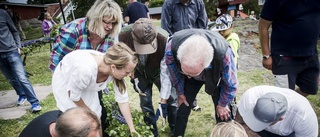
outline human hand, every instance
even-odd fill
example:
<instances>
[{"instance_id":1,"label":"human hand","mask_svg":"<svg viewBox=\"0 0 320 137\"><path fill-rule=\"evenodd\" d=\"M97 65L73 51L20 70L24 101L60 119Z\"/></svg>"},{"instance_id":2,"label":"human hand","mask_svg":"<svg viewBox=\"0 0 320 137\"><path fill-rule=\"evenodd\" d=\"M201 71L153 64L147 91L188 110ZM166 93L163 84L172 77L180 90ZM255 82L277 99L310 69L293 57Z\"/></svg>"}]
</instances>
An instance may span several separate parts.
<instances>
[{"instance_id":1,"label":"human hand","mask_svg":"<svg viewBox=\"0 0 320 137\"><path fill-rule=\"evenodd\" d=\"M168 116L167 105L168 104L163 104L159 103L159 106L156 112L155 119L155 121L157 121L160 115L162 119L162 123L163 127L166 121L166 117Z\"/></svg>"},{"instance_id":2,"label":"human hand","mask_svg":"<svg viewBox=\"0 0 320 137\"><path fill-rule=\"evenodd\" d=\"M180 95L178 97L178 106L179 106L183 103L187 106L189 106L189 103L188 103L184 94Z\"/></svg>"},{"instance_id":3,"label":"human hand","mask_svg":"<svg viewBox=\"0 0 320 137\"><path fill-rule=\"evenodd\" d=\"M262 59L262 61L263 67L269 70L273 69L272 68L272 56L271 56L267 59Z\"/></svg>"},{"instance_id":4,"label":"human hand","mask_svg":"<svg viewBox=\"0 0 320 137\"><path fill-rule=\"evenodd\" d=\"M136 79L131 79L130 81L133 85L134 90L138 93L140 94L138 95L145 96L147 95L143 92L142 91L140 88L140 86L138 78L134 78Z\"/></svg>"},{"instance_id":5,"label":"human hand","mask_svg":"<svg viewBox=\"0 0 320 137\"><path fill-rule=\"evenodd\" d=\"M230 117L230 112L231 112L228 106L222 107L224 106L217 105L217 109L216 107L217 113L217 117L218 117L223 121L228 121Z\"/></svg>"},{"instance_id":6,"label":"human hand","mask_svg":"<svg viewBox=\"0 0 320 137\"><path fill-rule=\"evenodd\" d=\"M141 137L141 135L137 132L136 131L132 131L131 134L132 137Z\"/></svg>"}]
</instances>

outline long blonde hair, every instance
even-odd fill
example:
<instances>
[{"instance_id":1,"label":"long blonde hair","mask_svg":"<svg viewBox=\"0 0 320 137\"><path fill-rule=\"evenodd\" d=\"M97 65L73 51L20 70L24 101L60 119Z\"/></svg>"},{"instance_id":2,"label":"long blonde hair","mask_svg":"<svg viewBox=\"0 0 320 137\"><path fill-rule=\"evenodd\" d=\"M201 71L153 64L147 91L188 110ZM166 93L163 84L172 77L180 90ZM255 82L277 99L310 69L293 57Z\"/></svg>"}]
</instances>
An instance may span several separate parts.
<instances>
[{"instance_id":1,"label":"long blonde hair","mask_svg":"<svg viewBox=\"0 0 320 137\"><path fill-rule=\"evenodd\" d=\"M234 121L231 121L227 122L221 122L217 124L216 125L213 129L211 134L210 137L248 137L248 136L244 128L238 122Z\"/></svg>"},{"instance_id":2,"label":"long blonde hair","mask_svg":"<svg viewBox=\"0 0 320 137\"><path fill-rule=\"evenodd\" d=\"M108 49L104 57L104 60L107 65L115 65L117 69L121 69L131 62L137 64L138 60L137 55L137 53L133 51L125 44L121 42L118 43L114 45L109 48ZM125 90L126 91L125 83L124 79L118 80L119 79L114 79L114 83L119 87L119 91L123 94Z\"/></svg>"},{"instance_id":3,"label":"long blonde hair","mask_svg":"<svg viewBox=\"0 0 320 137\"><path fill-rule=\"evenodd\" d=\"M121 25L122 17L122 13L120 8L118 4L112 0L96 0L96 1L92 7L89 10L86 15L86 16L89 20L88 25L88 30L98 35L102 38L103 38L107 35L103 27L103 19L105 16L109 17L109 20L115 23L111 32L109 35L110 36L114 38L114 37L118 35Z\"/></svg>"}]
</instances>

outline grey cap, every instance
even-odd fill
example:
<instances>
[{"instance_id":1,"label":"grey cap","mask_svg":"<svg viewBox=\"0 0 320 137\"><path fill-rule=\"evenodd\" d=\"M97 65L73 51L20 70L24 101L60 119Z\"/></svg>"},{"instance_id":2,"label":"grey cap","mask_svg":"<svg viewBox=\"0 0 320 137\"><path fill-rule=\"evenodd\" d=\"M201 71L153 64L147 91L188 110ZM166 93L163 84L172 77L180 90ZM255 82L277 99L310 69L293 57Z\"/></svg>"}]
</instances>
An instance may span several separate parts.
<instances>
[{"instance_id":1,"label":"grey cap","mask_svg":"<svg viewBox=\"0 0 320 137\"><path fill-rule=\"evenodd\" d=\"M274 122L278 120L283 116L284 116L286 112L288 107L288 103L286 97L283 95L279 93L274 92L270 92L261 96L257 101L253 109L247 111L243 114L241 114L243 118L245 123L249 126L249 128L256 132L262 131L263 130L267 127Z\"/></svg>"}]
</instances>

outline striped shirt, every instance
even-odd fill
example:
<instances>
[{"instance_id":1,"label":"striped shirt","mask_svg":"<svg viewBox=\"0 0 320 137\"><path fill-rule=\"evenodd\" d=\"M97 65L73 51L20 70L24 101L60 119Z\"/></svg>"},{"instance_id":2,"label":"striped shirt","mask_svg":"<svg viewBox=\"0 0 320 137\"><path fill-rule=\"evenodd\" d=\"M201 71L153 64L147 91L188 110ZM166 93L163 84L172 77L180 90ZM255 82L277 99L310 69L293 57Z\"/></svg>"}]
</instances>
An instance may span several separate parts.
<instances>
[{"instance_id":1,"label":"striped shirt","mask_svg":"<svg viewBox=\"0 0 320 137\"><path fill-rule=\"evenodd\" d=\"M221 90L219 102L219 105L224 106L225 106L231 101L234 99L238 84L236 73L237 73L236 67L233 60L234 56L232 51L230 47L228 47L225 56L223 60L223 70L221 76L221 83L220 81ZM166 74L169 75L171 82L172 86L175 87L178 94L180 95L184 94L184 80L185 76L179 72L178 68L177 68L173 53L171 50L172 45L170 40L167 45L164 57L167 67L161 67L162 71L164 72L168 71L170 73ZM200 76L195 79L202 81L205 81L205 77L201 76ZM170 84L165 85L167 86L171 86ZM211 67L215 67L213 66L208 66ZM164 85L163 85L164 88L166 86ZM164 74L166 73L161 73Z\"/></svg>"},{"instance_id":2,"label":"striped shirt","mask_svg":"<svg viewBox=\"0 0 320 137\"><path fill-rule=\"evenodd\" d=\"M56 67L56 66L62 59L65 55L73 51L73 50L82 49L80 50L87 49L92 49L91 43L90 42L88 38L89 37L89 33L87 25L88 19L86 18L79 18L61 27L60 32L58 33L60 33L53 48L50 58L50 63L49 68L53 73ZM106 52L107 49L115 43L114 38L112 38L108 36L106 36L104 41L103 41L97 46L95 50L102 52Z\"/></svg>"}]
</instances>

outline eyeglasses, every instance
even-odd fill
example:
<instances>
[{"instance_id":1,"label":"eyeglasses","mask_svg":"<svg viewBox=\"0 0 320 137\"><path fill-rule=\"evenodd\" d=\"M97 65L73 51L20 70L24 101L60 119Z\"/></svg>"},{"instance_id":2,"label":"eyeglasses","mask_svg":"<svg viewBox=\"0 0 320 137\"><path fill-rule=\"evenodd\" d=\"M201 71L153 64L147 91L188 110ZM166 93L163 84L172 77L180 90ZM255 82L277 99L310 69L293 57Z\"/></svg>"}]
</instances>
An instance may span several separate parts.
<instances>
[{"instance_id":1,"label":"eyeglasses","mask_svg":"<svg viewBox=\"0 0 320 137\"><path fill-rule=\"evenodd\" d=\"M114 26L118 23L116 21L112 22L103 20L101 21L107 25L111 25Z\"/></svg>"}]
</instances>

